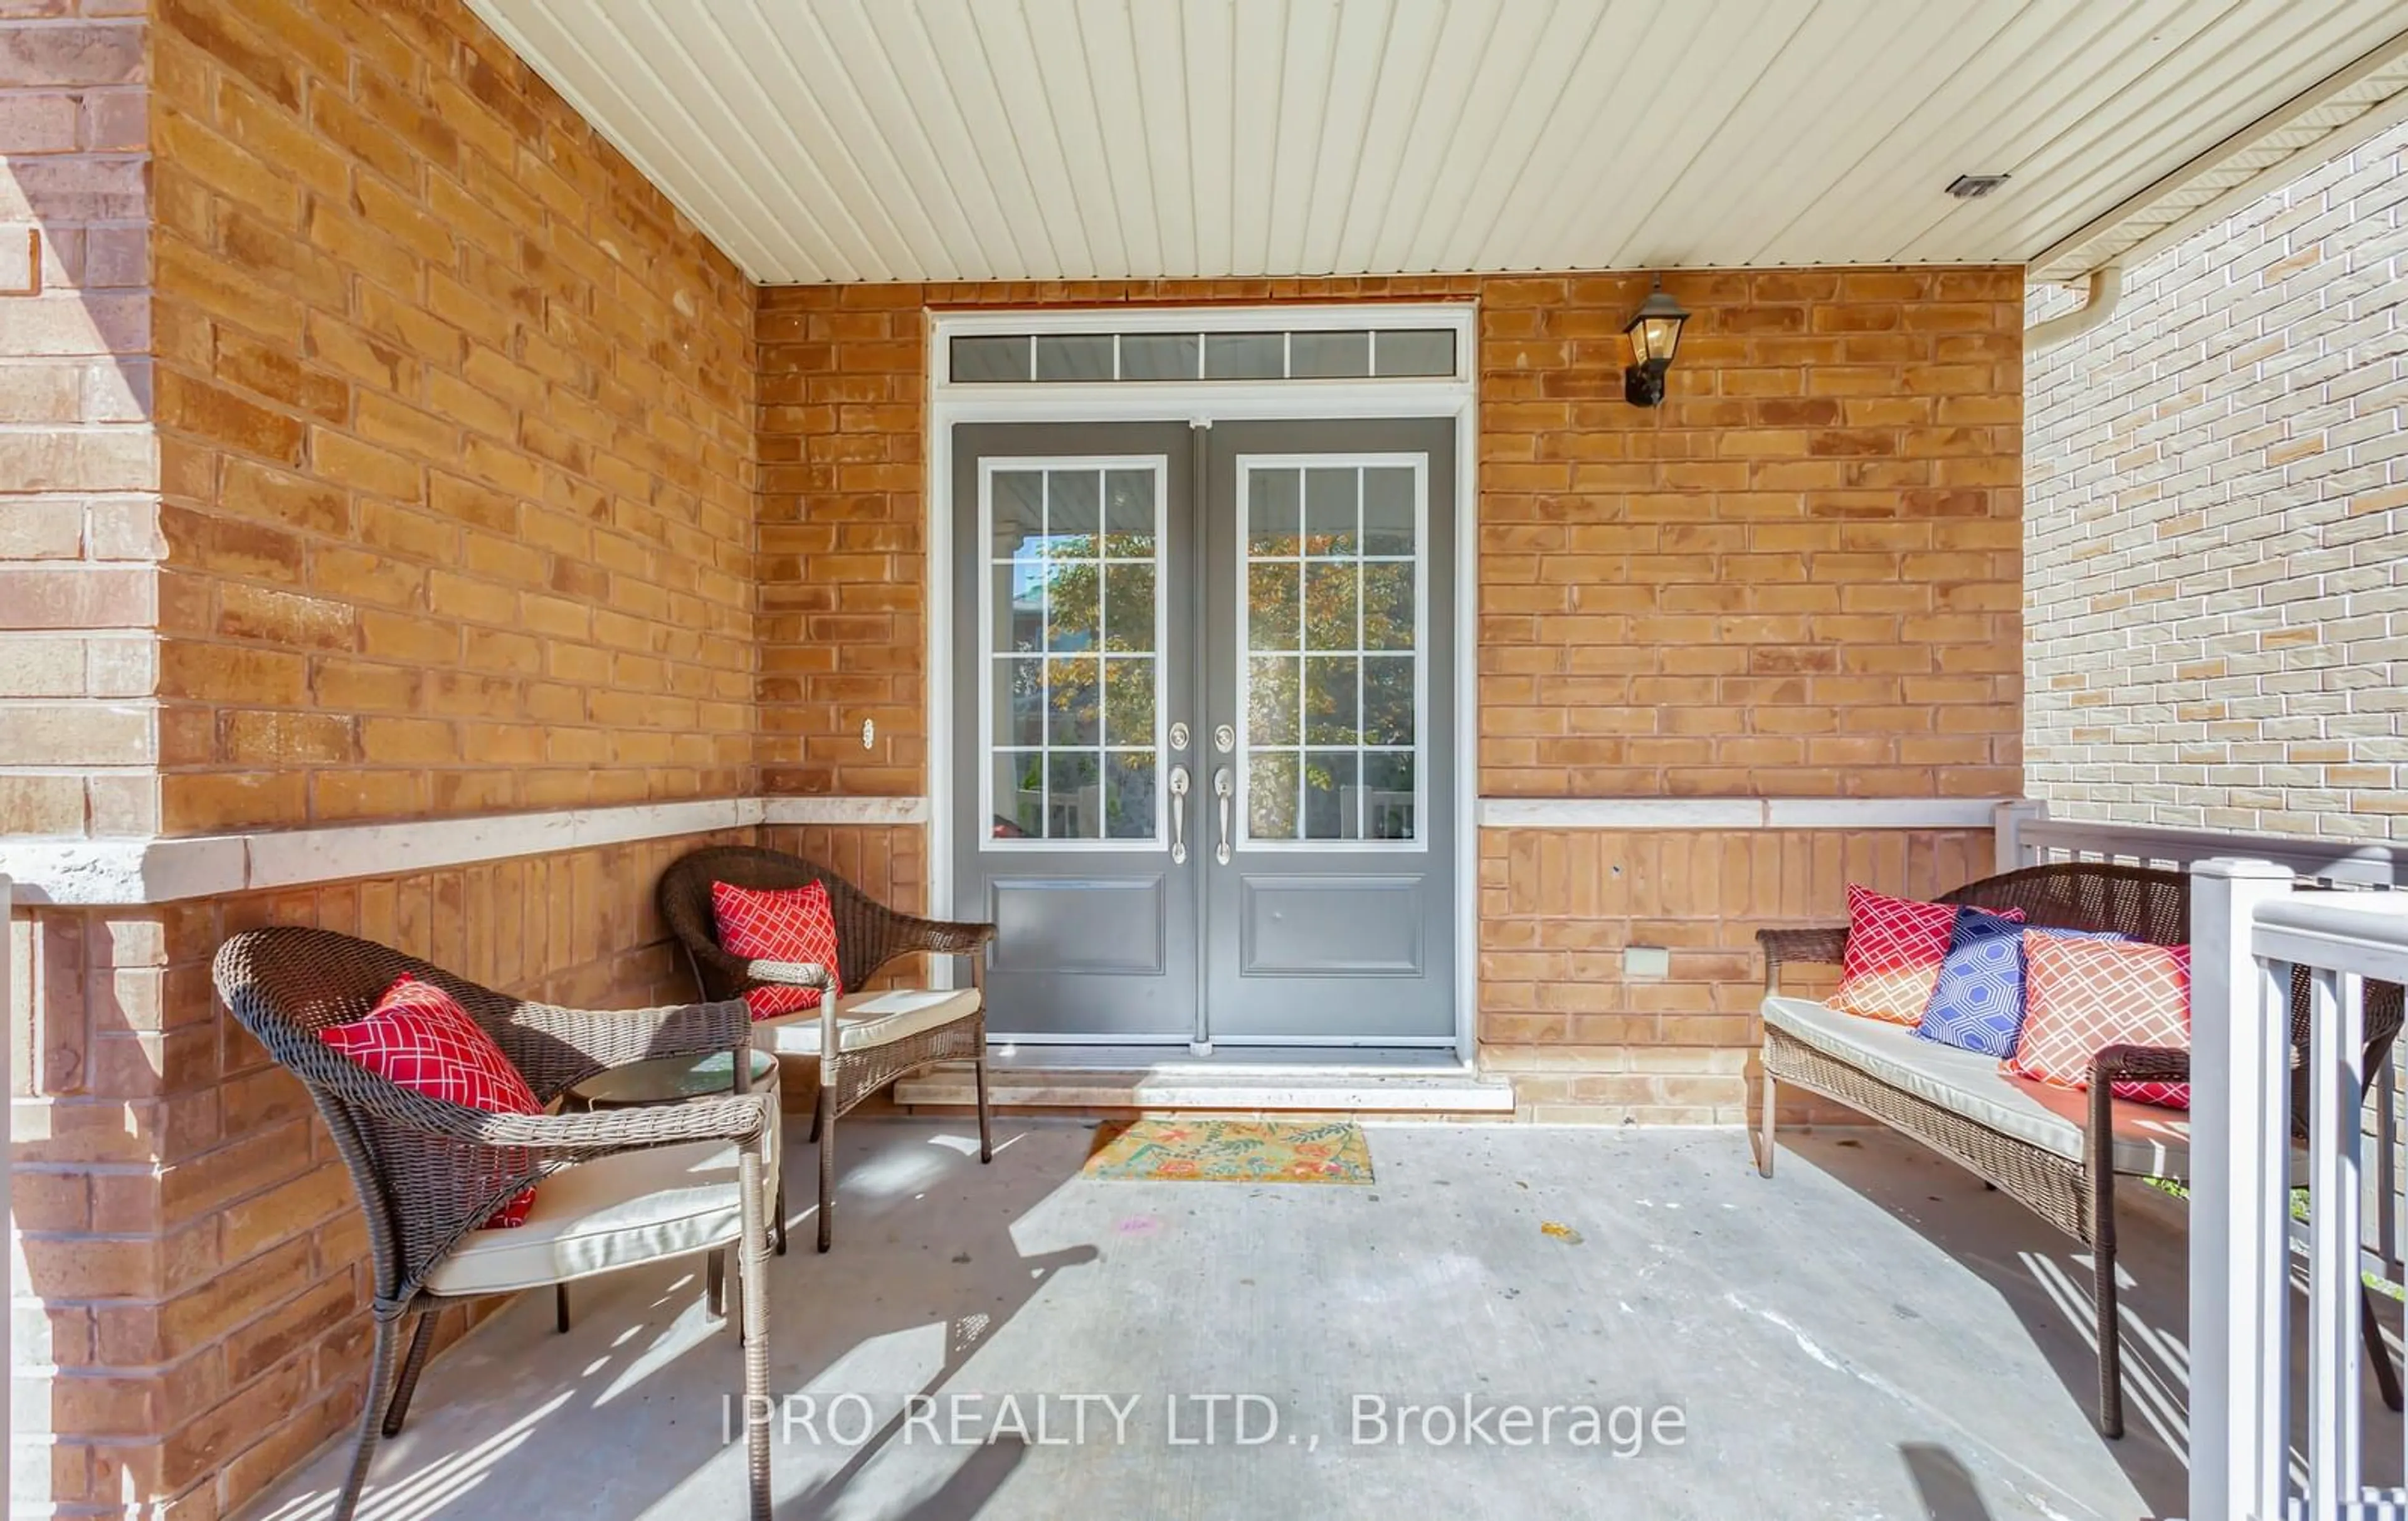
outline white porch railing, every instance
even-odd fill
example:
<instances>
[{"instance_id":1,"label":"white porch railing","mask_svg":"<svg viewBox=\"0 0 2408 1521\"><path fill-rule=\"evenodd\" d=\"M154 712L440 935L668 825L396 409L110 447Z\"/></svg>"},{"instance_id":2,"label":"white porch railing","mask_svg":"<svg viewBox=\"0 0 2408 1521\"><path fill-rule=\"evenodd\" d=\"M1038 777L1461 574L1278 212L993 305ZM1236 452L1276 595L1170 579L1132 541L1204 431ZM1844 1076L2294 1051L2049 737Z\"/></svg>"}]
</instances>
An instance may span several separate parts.
<instances>
[{"instance_id":1,"label":"white porch railing","mask_svg":"<svg viewBox=\"0 0 2408 1521\"><path fill-rule=\"evenodd\" d=\"M2395 1514L2402 1495L2371 1493L2365 1481L2359 1317L2367 1073L2362 1070L2363 983L2408 981L2408 893L2309 893L2284 864L2219 858L2193 865L2193 1165L2190 1256L2191 1429L2190 1521L2332 1521ZM2308 1280L2306 1376L2293 1381L2289 1345L2293 1244L2290 983L2292 967L2310 969L2306 1265ZM2304 1442L2295 1453L2289 1438L2304 1399Z\"/></svg>"}]
</instances>

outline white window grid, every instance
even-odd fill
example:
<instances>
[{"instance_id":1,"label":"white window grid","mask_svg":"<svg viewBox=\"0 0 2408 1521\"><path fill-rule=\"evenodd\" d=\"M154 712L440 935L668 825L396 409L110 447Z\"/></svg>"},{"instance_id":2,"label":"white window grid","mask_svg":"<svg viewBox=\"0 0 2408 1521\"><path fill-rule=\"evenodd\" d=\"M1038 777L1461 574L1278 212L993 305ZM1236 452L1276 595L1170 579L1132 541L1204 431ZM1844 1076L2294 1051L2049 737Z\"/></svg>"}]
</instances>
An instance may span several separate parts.
<instances>
[{"instance_id":1,"label":"white window grid","mask_svg":"<svg viewBox=\"0 0 2408 1521\"><path fill-rule=\"evenodd\" d=\"M1104 330L1083 333L1057 330L1025 333L963 333L953 335L944 345L950 377L952 343L963 337L1011 339L1027 345L1026 373L1006 381L950 380L953 384L1048 385L1081 382L1049 380L1037 374L1037 344L1047 337L1109 339L1111 349L1111 372L1084 383L1162 385L1232 380L1285 383L1398 383L1461 379L1469 360L1465 337L1451 327L1433 325L1392 327L1312 326L1279 330L1202 327L1165 332ZM1192 377L1135 379L1126 375L1122 345L1128 338L1151 339L1171 337L1194 337L1197 345L1197 373ZM1367 373L1359 376L1299 376L1295 373L1295 337L1363 337L1367 342ZM1211 338L1280 338L1282 347L1281 375L1213 376L1210 367ZM1422 339L1442 336L1454 340L1454 369L1441 375L1424 372L1381 374L1383 339Z\"/></svg>"},{"instance_id":2,"label":"white window grid","mask_svg":"<svg viewBox=\"0 0 2408 1521\"><path fill-rule=\"evenodd\" d=\"M1427 818L1427 577L1428 459L1419 453L1242 455L1236 461L1240 485L1237 532L1235 634L1238 671L1235 849L1259 852L1326 851L1426 852L1428 846L1422 822ZM1412 565L1413 744L1407 746L1373 746L1360 743L1364 712L1363 657L1398 658L1397 650L1365 650L1363 581L1358 572L1355 639L1352 649L1306 650L1301 625L1305 568L1313 564L1406 564ZM1253 736L1254 657L1282 653L1254 649L1250 578L1253 566L1292 564L1297 568L1299 634L1296 654L1356 660L1355 743L1312 743L1304 706L1311 691L1307 670L1299 665L1297 742L1256 745ZM1310 555L1305 552L1307 511L1299 476L1297 550L1294 555L1255 555L1252 549L1256 476L1272 472L1354 468L1355 472L1356 550L1353 555ZM1355 836L1340 838L1303 837L1306 757L1315 752L1353 753L1357 766ZM1364 552L1365 471L1388 468L1410 469L1413 481L1412 554L1371 555ZM1412 835L1407 839L1367 839L1370 791L1360 783L1363 756L1409 755L1412 761ZM1294 754L1297 763L1297 838L1258 837L1253 833L1253 760L1257 753Z\"/></svg>"},{"instance_id":3,"label":"white window grid","mask_svg":"<svg viewBox=\"0 0 2408 1521\"><path fill-rule=\"evenodd\" d=\"M1119 456L993 456L980 461L978 497L982 572L979 590L980 672L979 723L983 752L979 779L982 827L990 831L982 849L1032 852L1158 851L1167 846L1168 796L1164 645L1167 632L1163 568L1167 534L1168 460L1162 455ZM1096 743L1054 742L1051 737L1052 670L1058 656L1042 645L1033 653L996 648L996 572L1027 562L1029 556L995 553L995 480L999 474L1039 474L1045 482L1040 538L1050 538L1054 476L1093 475L1097 484L1096 566L1146 565L1154 568L1154 635L1150 652L1111 655L1111 660L1149 661L1154 667L1153 734L1150 744L1110 744L1105 718L1104 651L1096 651L1098 739ZM1103 756L1150 753L1154 753L1154 827L1151 834L1138 837L992 837L992 823L998 815L996 778L997 762L1007 757L1037 757L1045 798L1040 814L1050 832L1053 814L1053 758L1056 753L1097 756L1099 789L1110 782ZM1151 556L1110 555L1105 476L1111 471L1141 471L1152 477L1154 513ZM995 698L997 662L1037 659L1043 683L1038 744L998 744ZM1051 626L1051 577L1038 614L1040 631ZM1109 578L1098 576L1099 633ZM1085 556L1064 559L1048 555L1043 564L1089 563Z\"/></svg>"}]
</instances>

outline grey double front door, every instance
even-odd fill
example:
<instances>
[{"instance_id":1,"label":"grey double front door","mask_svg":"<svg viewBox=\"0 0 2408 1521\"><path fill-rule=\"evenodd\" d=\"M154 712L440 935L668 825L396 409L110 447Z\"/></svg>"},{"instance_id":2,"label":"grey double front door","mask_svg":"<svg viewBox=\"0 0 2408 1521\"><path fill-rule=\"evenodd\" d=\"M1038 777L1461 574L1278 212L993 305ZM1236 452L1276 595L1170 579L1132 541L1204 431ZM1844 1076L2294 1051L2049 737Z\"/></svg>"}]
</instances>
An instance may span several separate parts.
<instances>
[{"instance_id":1,"label":"grey double front door","mask_svg":"<svg viewBox=\"0 0 2408 1521\"><path fill-rule=\"evenodd\" d=\"M991 1030L997 1040L1232 1046L1444 1045L1454 1039L1454 421L1411 420L960 424L953 432L955 908L998 924L987 976Z\"/></svg>"}]
</instances>

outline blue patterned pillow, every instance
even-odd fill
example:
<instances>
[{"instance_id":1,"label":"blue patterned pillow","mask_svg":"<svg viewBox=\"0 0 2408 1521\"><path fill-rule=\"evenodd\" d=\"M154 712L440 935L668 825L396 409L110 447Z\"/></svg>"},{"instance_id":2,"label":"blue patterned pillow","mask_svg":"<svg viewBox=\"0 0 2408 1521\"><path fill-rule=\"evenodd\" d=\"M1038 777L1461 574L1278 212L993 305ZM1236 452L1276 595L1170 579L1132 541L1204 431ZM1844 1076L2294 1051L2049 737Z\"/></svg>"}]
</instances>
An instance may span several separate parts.
<instances>
[{"instance_id":1,"label":"blue patterned pillow","mask_svg":"<svg viewBox=\"0 0 2408 1521\"><path fill-rule=\"evenodd\" d=\"M2014 1053L2025 1014L2023 935L2028 932L2067 939L2122 940L2128 938L2115 932L2088 932L2028 926L1971 908L1959 907L1934 993L1916 1032L1921 1039L2004 1059Z\"/></svg>"}]
</instances>

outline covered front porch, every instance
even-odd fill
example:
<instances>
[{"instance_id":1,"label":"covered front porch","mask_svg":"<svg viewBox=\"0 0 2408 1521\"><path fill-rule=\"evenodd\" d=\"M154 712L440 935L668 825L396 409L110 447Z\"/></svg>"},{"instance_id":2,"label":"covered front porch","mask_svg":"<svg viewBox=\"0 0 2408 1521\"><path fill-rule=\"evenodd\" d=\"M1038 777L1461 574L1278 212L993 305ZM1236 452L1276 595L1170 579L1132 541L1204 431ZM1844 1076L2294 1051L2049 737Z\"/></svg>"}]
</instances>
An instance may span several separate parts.
<instances>
[{"instance_id":1,"label":"covered front porch","mask_svg":"<svg viewBox=\"0 0 2408 1521\"><path fill-rule=\"evenodd\" d=\"M844 1141L843 1237L834 1256L784 1259L772 1274L773 1386L785 1402L774 1460L780 1516L953 1521L1130 1514L1153 1517L1459 1515L1849 1516L1944 1521L2072 1521L2182 1513L2187 1448L2184 1206L2135 1186L2124 1212L2129 1434L2111 1443L2095 1433L2086 1260L2059 1235L1932 1154L1879 1130L1796 1136L1774 1180L1758 1178L1738 1132L1372 1123L1375 1184L1365 1187L1107 1181L1079 1176L1096 1135L1088 1123L1006 1118L992 1168L978 1167L974 1127L907 1118L852 1125ZM671 1518L740 1512L745 1471L734 1430L737 1337L706 1315L695 1269L635 1271L580 1289L572 1330L557 1334L548 1297L528 1296L435 1363L404 1433L385 1448L360 1514L375 1521L500 1521L523 1515ZM348 1455L333 1451L260 1501L251 1521L300 1521L327 1514ZM1496 1439L1504 1410L1555 1406L1552 1441ZM1603 1428L1576 1435L1582 1407L1601 1413ZM788 1168L810 1165L797 1132Z\"/></svg>"}]
</instances>

